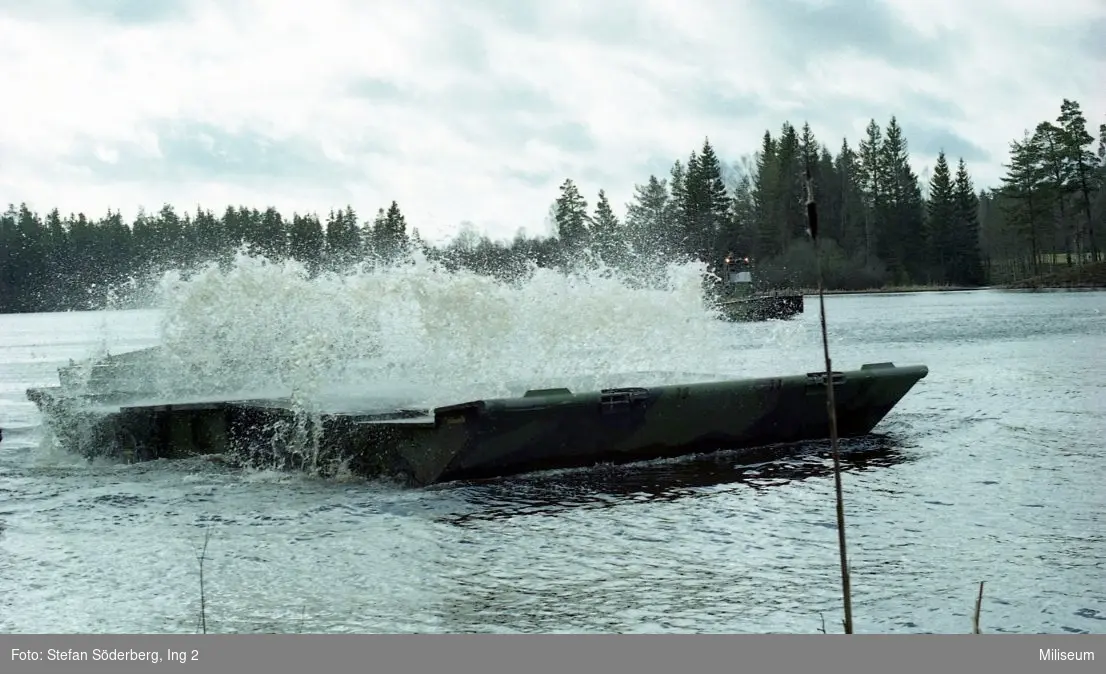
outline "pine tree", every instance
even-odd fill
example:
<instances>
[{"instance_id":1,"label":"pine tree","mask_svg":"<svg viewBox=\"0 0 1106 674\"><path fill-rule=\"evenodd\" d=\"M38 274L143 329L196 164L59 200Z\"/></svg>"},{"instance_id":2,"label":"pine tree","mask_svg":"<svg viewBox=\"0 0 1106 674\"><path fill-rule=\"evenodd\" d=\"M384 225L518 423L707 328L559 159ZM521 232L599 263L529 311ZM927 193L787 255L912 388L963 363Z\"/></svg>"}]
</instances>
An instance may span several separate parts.
<instances>
[{"instance_id":1,"label":"pine tree","mask_svg":"<svg viewBox=\"0 0 1106 674\"><path fill-rule=\"evenodd\" d=\"M664 254L663 242L667 231L671 230L669 196L666 180L650 175L646 185L635 185L633 200L627 206L626 226L630 243L630 248L637 257L659 257Z\"/></svg>"},{"instance_id":2,"label":"pine tree","mask_svg":"<svg viewBox=\"0 0 1106 674\"><path fill-rule=\"evenodd\" d=\"M841 238L839 242L850 256L863 255L865 251L866 212L865 197L863 190L863 171L858 155L850 146L847 139L843 139L841 149L834 161L837 184L841 197L840 226Z\"/></svg>"},{"instance_id":3,"label":"pine tree","mask_svg":"<svg viewBox=\"0 0 1106 674\"><path fill-rule=\"evenodd\" d=\"M384 220L384 230L386 234L386 246L388 253L388 260L393 262L403 260L407 260L410 253L410 242L408 237L406 217L402 213L397 202L393 200L385 213Z\"/></svg>"},{"instance_id":4,"label":"pine tree","mask_svg":"<svg viewBox=\"0 0 1106 674\"><path fill-rule=\"evenodd\" d=\"M926 245L926 261L932 271L931 276L932 281L942 283L950 281L955 253L951 248L950 233L955 224L958 211L958 205L954 196L952 175L943 149L939 154L930 180L927 210Z\"/></svg>"},{"instance_id":5,"label":"pine tree","mask_svg":"<svg viewBox=\"0 0 1106 674\"><path fill-rule=\"evenodd\" d=\"M172 205L164 204L152 222L153 236L157 242L152 259L153 269L158 274L170 269L179 268L186 263L187 253L186 232L185 223Z\"/></svg>"},{"instance_id":6,"label":"pine tree","mask_svg":"<svg viewBox=\"0 0 1106 674\"><path fill-rule=\"evenodd\" d=\"M99 244L93 243L92 247L98 250L97 272L110 284L117 284L126 281L130 276L134 267L134 260L132 232L123 219L121 213L109 209L107 213L92 230L94 238Z\"/></svg>"},{"instance_id":7,"label":"pine tree","mask_svg":"<svg viewBox=\"0 0 1106 674\"><path fill-rule=\"evenodd\" d=\"M315 214L301 215L294 212L289 233L289 254L295 259L304 265L309 275L313 276L320 271L325 243L325 235L322 224Z\"/></svg>"},{"instance_id":8,"label":"pine tree","mask_svg":"<svg viewBox=\"0 0 1106 674\"><path fill-rule=\"evenodd\" d=\"M725 256L754 257L756 248L757 222L753 182L753 176L746 172L741 175L734 190L727 218L727 227L719 243L719 252Z\"/></svg>"},{"instance_id":9,"label":"pine tree","mask_svg":"<svg viewBox=\"0 0 1106 674\"><path fill-rule=\"evenodd\" d=\"M197 207L196 213L193 219L198 259L207 262L216 260L222 248L222 237L223 233L219 222L215 217L212 211Z\"/></svg>"},{"instance_id":10,"label":"pine tree","mask_svg":"<svg viewBox=\"0 0 1106 674\"><path fill-rule=\"evenodd\" d=\"M838 175L834 157L826 146L821 145L817 160L811 169L814 185L815 197L818 204L819 218L823 225L822 231L827 239L831 239L840 246L845 246L844 214L843 216L844 196L843 186Z\"/></svg>"},{"instance_id":11,"label":"pine tree","mask_svg":"<svg viewBox=\"0 0 1106 674\"><path fill-rule=\"evenodd\" d=\"M676 160L670 169L669 184L668 215L666 219L668 227L658 242L660 248L669 259L682 255L685 249L683 238L686 220L687 184L689 169L682 161Z\"/></svg>"},{"instance_id":12,"label":"pine tree","mask_svg":"<svg viewBox=\"0 0 1106 674\"><path fill-rule=\"evenodd\" d=\"M558 237L565 251L571 253L577 252L588 244L589 232L589 219L587 213L587 204L572 179L565 179L560 188L561 195L554 203L554 220Z\"/></svg>"},{"instance_id":13,"label":"pine tree","mask_svg":"<svg viewBox=\"0 0 1106 674\"><path fill-rule=\"evenodd\" d=\"M715 248L723 226L726 222L728 207L728 196L722 176L720 162L708 138L698 153L692 152L689 158L682 205L683 215L683 226L684 252L690 259L715 263L718 256Z\"/></svg>"},{"instance_id":14,"label":"pine tree","mask_svg":"<svg viewBox=\"0 0 1106 674\"><path fill-rule=\"evenodd\" d=\"M819 154L819 145L808 122L804 122L801 133L799 137L800 161L804 169L810 167L812 172L812 176L817 184L819 176L815 173L815 169Z\"/></svg>"},{"instance_id":15,"label":"pine tree","mask_svg":"<svg viewBox=\"0 0 1106 674\"><path fill-rule=\"evenodd\" d=\"M603 262L613 266L623 262L626 243L623 237L620 224L611 207L608 199L604 190L600 189L594 215L592 219L592 239L595 251Z\"/></svg>"},{"instance_id":16,"label":"pine tree","mask_svg":"<svg viewBox=\"0 0 1106 674\"><path fill-rule=\"evenodd\" d=\"M906 141L895 117L892 117L885 131L877 169L882 190L882 202L877 210L879 214L879 224L876 245L877 254L902 281L907 272L905 256L906 244L910 226L906 220L910 185L905 173L909 168Z\"/></svg>"},{"instance_id":17,"label":"pine tree","mask_svg":"<svg viewBox=\"0 0 1106 674\"><path fill-rule=\"evenodd\" d=\"M780 242L780 249L785 251L793 240L805 238L807 226L804 207L805 181L798 135L794 126L789 122L784 122L777 145L776 165L778 190L775 210L778 220Z\"/></svg>"},{"instance_id":18,"label":"pine tree","mask_svg":"<svg viewBox=\"0 0 1106 674\"><path fill-rule=\"evenodd\" d=\"M1038 124L1034 131L1033 142L1039 149L1039 166L1041 178L1039 186L1042 204L1052 214L1053 228L1056 235L1064 240L1067 262L1069 266L1073 264L1073 251L1077 254L1080 247L1079 237L1074 221L1069 221L1066 208L1070 195L1072 183L1065 157L1060 128L1046 121Z\"/></svg>"},{"instance_id":19,"label":"pine tree","mask_svg":"<svg viewBox=\"0 0 1106 674\"><path fill-rule=\"evenodd\" d=\"M860 174L859 182L864 200L865 213L864 236L864 251L866 264L876 255L876 246L877 214L881 208L883 186L881 178L882 129L872 118L866 128L866 137L859 142L858 155Z\"/></svg>"},{"instance_id":20,"label":"pine tree","mask_svg":"<svg viewBox=\"0 0 1106 674\"><path fill-rule=\"evenodd\" d=\"M352 207L347 205L346 209L333 210L329 213L325 229L325 238L326 262L329 268L334 271L343 271L349 269L361 256L362 233L358 224L356 214Z\"/></svg>"},{"instance_id":21,"label":"pine tree","mask_svg":"<svg viewBox=\"0 0 1106 674\"><path fill-rule=\"evenodd\" d=\"M57 208L53 208L47 215L44 222L44 240L45 246L44 275L48 285L45 289L47 296L45 310L52 310L56 307L67 306L72 296L73 282L73 273L78 261L71 254L68 236Z\"/></svg>"},{"instance_id":22,"label":"pine tree","mask_svg":"<svg viewBox=\"0 0 1106 674\"><path fill-rule=\"evenodd\" d=\"M1101 124L1099 128L1099 142L1097 151L1098 163L1099 168L1106 168L1106 124Z\"/></svg>"},{"instance_id":23,"label":"pine tree","mask_svg":"<svg viewBox=\"0 0 1106 674\"><path fill-rule=\"evenodd\" d=\"M1024 237L1029 249L1029 264L1034 274L1040 274L1041 252L1041 225L1043 209L1043 202L1040 186L1044 177L1041 167L1041 149L1035 138L1026 132L1021 141L1012 141L1010 163L1006 165L1008 171L1002 178L1003 186L1003 194L1007 199L1006 214L1012 226Z\"/></svg>"},{"instance_id":24,"label":"pine tree","mask_svg":"<svg viewBox=\"0 0 1106 674\"><path fill-rule=\"evenodd\" d=\"M677 257L681 259L692 259L697 257L699 207L698 205L699 197L700 160L697 149L689 153L684 169L683 177L679 184L678 193L674 187L673 200L677 208L676 228L672 233L671 242Z\"/></svg>"},{"instance_id":25,"label":"pine tree","mask_svg":"<svg viewBox=\"0 0 1106 674\"><path fill-rule=\"evenodd\" d=\"M754 178L752 191L755 220L755 242L754 257L759 260L768 259L783 252L784 245L779 236L778 214L776 208L779 198L778 144L772 136L770 132L766 130L762 139L761 149L756 156L756 173Z\"/></svg>"},{"instance_id":26,"label":"pine tree","mask_svg":"<svg viewBox=\"0 0 1106 674\"><path fill-rule=\"evenodd\" d=\"M950 239L955 251L955 265L952 280L961 285L980 285L984 283L984 275L979 240L979 201L963 158L960 158L956 175L954 193L956 211L955 228Z\"/></svg>"},{"instance_id":27,"label":"pine tree","mask_svg":"<svg viewBox=\"0 0 1106 674\"><path fill-rule=\"evenodd\" d=\"M1061 112L1057 119L1061 129L1060 140L1064 150L1068 179L1066 186L1069 193L1078 194L1080 207L1084 216L1084 235L1088 246L1091 260L1098 261L1100 252L1096 238L1091 206L1092 195L1102 188L1100 176L1094 169L1096 165L1095 156L1088 147L1095 141L1086 128L1087 123L1079 103L1065 98L1061 105Z\"/></svg>"}]
</instances>

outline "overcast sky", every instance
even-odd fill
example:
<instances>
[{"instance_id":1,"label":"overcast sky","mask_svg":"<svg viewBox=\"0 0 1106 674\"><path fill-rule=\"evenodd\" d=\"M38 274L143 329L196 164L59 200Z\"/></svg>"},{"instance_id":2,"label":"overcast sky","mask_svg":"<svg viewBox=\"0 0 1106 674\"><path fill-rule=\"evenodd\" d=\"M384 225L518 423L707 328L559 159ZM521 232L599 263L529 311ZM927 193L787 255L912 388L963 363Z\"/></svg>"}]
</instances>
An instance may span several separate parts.
<instances>
[{"instance_id":1,"label":"overcast sky","mask_svg":"<svg viewBox=\"0 0 1106 674\"><path fill-rule=\"evenodd\" d=\"M167 202L191 211L198 204L220 211L229 203L321 213L349 203L366 219L394 198L420 232L434 239L452 232L466 219L496 237L541 231L560 182L572 176L593 206L597 190L605 188L620 216L636 182L661 173L709 137L727 164L755 151L766 128L776 132L784 120L810 126L836 152L845 136L854 146L868 120L899 116L920 174L941 150L967 161L979 188L996 183L1011 140L1042 119L1054 119L1064 96L1082 102L1093 133L1106 119L1106 3L1102 0L591 0L0 0L0 201L100 216L110 207L132 218L139 205L154 211Z\"/></svg>"}]
</instances>

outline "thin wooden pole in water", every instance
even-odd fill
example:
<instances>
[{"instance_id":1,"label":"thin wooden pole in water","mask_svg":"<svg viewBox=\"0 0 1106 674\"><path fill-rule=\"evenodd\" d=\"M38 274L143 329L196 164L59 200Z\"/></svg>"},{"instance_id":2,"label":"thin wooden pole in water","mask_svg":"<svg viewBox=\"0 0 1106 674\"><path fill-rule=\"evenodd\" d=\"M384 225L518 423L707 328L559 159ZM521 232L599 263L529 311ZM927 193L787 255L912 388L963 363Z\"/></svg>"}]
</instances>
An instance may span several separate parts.
<instances>
[{"instance_id":1,"label":"thin wooden pole in water","mask_svg":"<svg viewBox=\"0 0 1106 674\"><path fill-rule=\"evenodd\" d=\"M197 559L199 567L200 612L200 627L203 634L207 634L206 619L206 599L204 581L204 564L211 534L210 528L205 525L204 534L204 539L202 548L197 554Z\"/></svg>"},{"instance_id":2,"label":"thin wooden pole in water","mask_svg":"<svg viewBox=\"0 0 1106 674\"><path fill-rule=\"evenodd\" d=\"M980 581L978 594L973 621L973 634L981 634L980 621L981 608L984 588L984 581Z\"/></svg>"},{"instance_id":3,"label":"thin wooden pole in water","mask_svg":"<svg viewBox=\"0 0 1106 674\"><path fill-rule=\"evenodd\" d=\"M844 630L846 634L853 634L851 599L851 587L848 568L841 471L839 453L835 398L826 324L821 258L818 246L818 220L812 180L809 167L806 168L807 212L809 233L814 244L817 273L821 331L826 371L827 404L834 469L836 500L836 511L844 609Z\"/></svg>"}]
</instances>

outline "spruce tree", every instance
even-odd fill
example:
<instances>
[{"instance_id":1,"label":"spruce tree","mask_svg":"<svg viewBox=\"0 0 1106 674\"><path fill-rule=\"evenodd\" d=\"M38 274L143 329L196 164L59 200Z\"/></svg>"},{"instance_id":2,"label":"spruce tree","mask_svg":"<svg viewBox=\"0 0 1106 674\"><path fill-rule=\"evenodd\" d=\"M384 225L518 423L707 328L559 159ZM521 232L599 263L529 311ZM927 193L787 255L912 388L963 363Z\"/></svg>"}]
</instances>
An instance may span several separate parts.
<instances>
[{"instance_id":1,"label":"spruce tree","mask_svg":"<svg viewBox=\"0 0 1106 674\"><path fill-rule=\"evenodd\" d=\"M778 144L767 129L762 138L761 150L756 155L756 168L752 192L755 221L755 242L754 257L759 260L768 259L783 252L783 246L779 234L777 206L779 198Z\"/></svg>"},{"instance_id":2,"label":"spruce tree","mask_svg":"<svg viewBox=\"0 0 1106 674\"><path fill-rule=\"evenodd\" d=\"M658 257L664 253L662 244L666 232L671 229L669 195L666 180L650 175L646 185L635 185L633 200L627 206L626 227L630 243L630 248L637 257Z\"/></svg>"},{"instance_id":3,"label":"spruce tree","mask_svg":"<svg viewBox=\"0 0 1106 674\"><path fill-rule=\"evenodd\" d=\"M777 145L776 163L778 192L775 208L781 243L780 248L784 252L795 239L801 239L805 236L807 226L804 207L805 181L799 139L796 129L790 122L784 122Z\"/></svg>"},{"instance_id":4,"label":"spruce tree","mask_svg":"<svg viewBox=\"0 0 1106 674\"><path fill-rule=\"evenodd\" d=\"M909 186L904 179L904 170L909 166L905 139L896 118L892 117L885 130L877 169L882 190L882 202L876 210L879 214L876 247L877 254L902 281L906 270L904 255L908 225L905 221L905 207Z\"/></svg>"},{"instance_id":5,"label":"spruce tree","mask_svg":"<svg viewBox=\"0 0 1106 674\"><path fill-rule=\"evenodd\" d=\"M714 248L727 217L728 207L728 197L721 171L721 164L708 138L698 153L693 152L689 157L683 206L685 253L690 259L712 263L716 263L717 254Z\"/></svg>"},{"instance_id":6,"label":"spruce tree","mask_svg":"<svg viewBox=\"0 0 1106 674\"><path fill-rule=\"evenodd\" d=\"M622 263L626 243L622 235L620 223L614 213L604 190L600 189L594 215L592 219L592 239L595 252L604 263L612 266Z\"/></svg>"},{"instance_id":7,"label":"spruce tree","mask_svg":"<svg viewBox=\"0 0 1106 674\"><path fill-rule=\"evenodd\" d=\"M667 230L663 233L658 243L665 256L669 258L680 256L685 249L683 241L683 234L685 230L687 195L688 167L681 161L677 159L670 168L669 184L668 215L666 219L668 226Z\"/></svg>"},{"instance_id":8,"label":"spruce tree","mask_svg":"<svg viewBox=\"0 0 1106 674\"><path fill-rule=\"evenodd\" d=\"M835 172L837 176L837 185L841 196L840 229L842 238L839 242L850 256L863 256L865 252L867 213L866 200L863 185L864 175L858 154L850 146L847 139L843 139L841 149L834 161Z\"/></svg>"},{"instance_id":9,"label":"spruce tree","mask_svg":"<svg viewBox=\"0 0 1106 674\"><path fill-rule=\"evenodd\" d=\"M320 270L325 243L325 236L322 224L314 213L301 215L294 212L289 232L289 255L304 265L309 275L314 276Z\"/></svg>"},{"instance_id":10,"label":"spruce tree","mask_svg":"<svg viewBox=\"0 0 1106 674\"><path fill-rule=\"evenodd\" d=\"M953 182L951 172L945 153L942 149L939 153L930 181L926 223L926 261L931 271L930 280L940 283L947 283L953 274L952 268L955 258L955 253L952 249L950 233L955 224L958 211L958 205L954 196Z\"/></svg>"},{"instance_id":11,"label":"spruce tree","mask_svg":"<svg viewBox=\"0 0 1106 674\"><path fill-rule=\"evenodd\" d=\"M554 205L554 219L557 235L560 240L564 250L570 254L577 252L588 244L589 226L586 201L580 193L574 182L570 179L565 179L560 188L561 193Z\"/></svg>"},{"instance_id":12,"label":"spruce tree","mask_svg":"<svg viewBox=\"0 0 1106 674\"><path fill-rule=\"evenodd\" d=\"M956 211L955 228L950 239L955 251L955 264L953 280L960 285L980 285L984 283L984 273L979 242L980 231L979 218L979 201L963 158L959 158L955 182L954 192Z\"/></svg>"},{"instance_id":13,"label":"spruce tree","mask_svg":"<svg viewBox=\"0 0 1106 674\"><path fill-rule=\"evenodd\" d=\"M326 264L333 271L345 271L362 256L361 246L362 234L357 222L357 215L352 206L348 206L343 209L331 210L327 218L325 233L326 239Z\"/></svg>"},{"instance_id":14,"label":"spruce tree","mask_svg":"<svg viewBox=\"0 0 1106 674\"><path fill-rule=\"evenodd\" d=\"M1028 245L1028 266L1035 275L1041 273L1042 234L1041 230L1044 201L1040 186L1046 177L1041 167L1041 148L1037 138L1026 132L1021 141L1011 141L1010 163L1006 164L1007 172L1002 178L1004 200L1006 204L1005 212L1012 226Z\"/></svg>"},{"instance_id":15,"label":"spruce tree","mask_svg":"<svg viewBox=\"0 0 1106 674\"><path fill-rule=\"evenodd\" d=\"M406 217L402 213L397 202L393 200L385 213L383 224L385 245L389 262L393 262L408 259L410 252L410 242L408 237Z\"/></svg>"},{"instance_id":16,"label":"spruce tree","mask_svg":"<svg viewBox=\"0 0 1106 674\"><path fill-rule=\"evenodd\" d=\"M734 190L729 209L727 229L720 242L719 253L724 256L753 257L756 249L757 225L753 180L753 176L746 172L741 175Z\"/></svg>"},{"instance_id":17,"label":"spruce tree","mask_svg":"<svg viewBox=\"0 0 1106 674\"><path fill-rule=\"evenodd\" d=\"M882 138L882 129L872 118L866 128L866 137L859 142L858 155L860 174L860 184L865 206L864 241L864 252L866 264L876 256L876 232L878 228L877 215L881 207L883 188L881 177Z\"/></svg>"}]
</instances>

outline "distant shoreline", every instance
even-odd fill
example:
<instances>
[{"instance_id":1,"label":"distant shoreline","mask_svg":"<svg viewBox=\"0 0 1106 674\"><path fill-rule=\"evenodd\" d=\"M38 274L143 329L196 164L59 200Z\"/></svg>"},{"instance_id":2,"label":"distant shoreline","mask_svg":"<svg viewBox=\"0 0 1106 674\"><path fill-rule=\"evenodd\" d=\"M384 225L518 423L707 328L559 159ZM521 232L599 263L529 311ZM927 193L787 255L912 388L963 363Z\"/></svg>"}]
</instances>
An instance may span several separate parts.
<instances>
[{"instance_id":1,"label":"distant shoreline","mask_svg":"<svg viewBox=\"0 0 1106 674\"><path fill-rule=\"evenodd\" d=\"M833 289L824 290L825 295L884 294L900 294L930 292L956 292L980 290L1062 291L1067 290L1106 290L1106 262L1100 262L1062 270L1005 284L981 286L925 285L886 286L859 290ZM817 288L804 288L800 289L775 291L776 294L801 293L808 296L818 294Z\"/></svg>"},{"instance_id":2,"label":"distant shoreline","mask_svg":"<svg viewBox=\"0 0 1106 674\"><path fill-rule=\"evenodd\" d=\"M978 286L932 285L892 285L863 289L824 289L824 295L881 295L938 292L958 292L992 290L1031 292L1092 291L1106 290L1106 261L1061 270L1005 284ZM815 297L819 294L817 288L781 288L762 291L755 294L765 296L785 296L799 294L808 297ZM0 311L0 315L18 315L28 313L51 313L90 312L111 310L104 307L65 308L47 312ZM134 305L128 302L114 308L125 310L148 310L154 307Z\"/></svg>"},{"instance_id":3,"label":"distant shoreline","mask_svg":"<svg viewBox=\"0 0 1106 674\"><path fill-rule=\"evenodd\" d=\"M1106 262L1099 262L1061 270L1018 281L1004 286L1009 289L1028 290L1096 289L1106 289Z\"/></svg>"},{"instance_id":4,"label":"distant shoreline","mask_svg":"<svg viewBox=\"0 0 1106 674\"><path fill-rule=\"evenodd\" d=\"M1000 286L929 286L925 285L915 286L888 286L866 289L855 290L841 289L826 289L822 292L826 295L884 294L901 294L925 292L954 292L980 290L994 289ZM807 296L816 296L819 292L815 287L814 289L800 289L795 291Z\"/></svg>"},{"instance_id":5,"label":"distant shoreline","mask_svg":"<svg viewBox=\"0 0 1106 674\"><path fill-rule=\"evenodd\" d=\"M822 292L826 295L908 294L940 292L957 292L995 290L1005 290L1031 292L1038 291L1042 292L1059 291L1085 291L1106 290L1106 283L1086 283L1088 284L1024 285L995 285L972 287L907 286L899 287L892 286L860 290L849 290L827 289ZM797 290L778 290L775 294L785 295L797 293L807 296L818 296L818 289L801 289Z\"/></svg>"}]
</instances>

